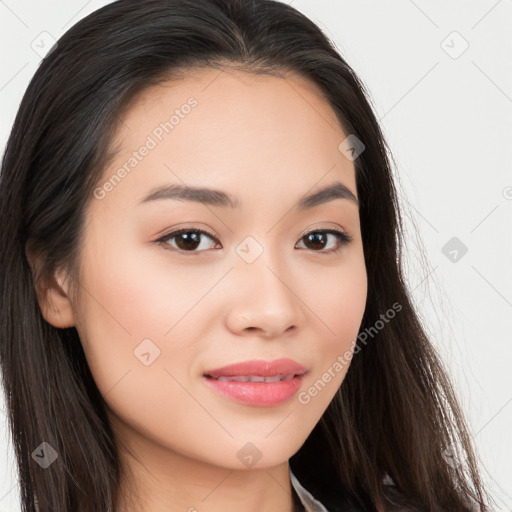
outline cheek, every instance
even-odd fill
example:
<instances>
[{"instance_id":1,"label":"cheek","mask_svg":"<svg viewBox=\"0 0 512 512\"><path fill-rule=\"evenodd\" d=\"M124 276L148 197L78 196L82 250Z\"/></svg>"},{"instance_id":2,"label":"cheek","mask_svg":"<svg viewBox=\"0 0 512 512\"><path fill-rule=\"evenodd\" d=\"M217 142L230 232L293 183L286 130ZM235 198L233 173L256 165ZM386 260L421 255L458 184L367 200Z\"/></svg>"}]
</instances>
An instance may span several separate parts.
<instances>
[{"instance_id":1,"label":"cheek","mask_svg":"<svg viewBox=\"0 0 512 512\"><path fill-rule=\"evenodd\" d=\"M332 351L346 350L356 339L365 309L367 296L367 278L362 249L347 254L347 258L335 267L324 267L318 266L314 273L314 279L305 280L301 295L307 298L305 301L318 321L321 331L326 334L318 338L322 351L332 353Z\"/></svg>"},{"instance_id":2,"label":"cheek","mask_svg":"<svg viewBox=\"0 0 512 512\"><path fill-rule=\"evenodd\" d=\"M313 372L305 382L303 394L298 396L299 402L310 410L315 410L319 416L327 406L344 379L352 360L355 345L365 310L367 295L367 277L362 248L348 253L336 267L318 267L314 273L315 279L303 280L302 296L307 298L306 303L313 313L309 318L314 327L311 339L314 346L311 352L316 358Z\"/></svg>"},{"instance_id":3,"label":"cheek","mask_svg":"<svg viewBox=\"0 0 512 512\"><path fill-rule=\"evenodd\" d=\"M330 281L318 280L323 286L318 287L312 297L314 304L311 309L319 313L317 335L321 331L322 335L312 336L316 343L310 354L317 354L312 373L306 378L300 391L297 396L297 404L306 423L310 418L309 429L312 430L319 418L323 415L343 381L350 366L354 354L354 349L365 308L367 293L367 278L364 265L356 264L345 267L332 275Z\"/></svg>"},{"instance_id":4,"label":"cheek","mask_svg":"<svg viewBox=\"0 0 512 512\"><path fill-rule=\"evenodd\" d=\"M187 416L175 412L185 410L202 418L203 411L187 392L191 362L200 355L200 348L192 342L194 338L202 334L192 307L206 290L199 291L191 275L171 269L167 272L161 267L145 263L143 258L138 262L133 255L122 257L111 252L107 257L90 259L84 273L83 284L89 293L82 293L77 326L89 367L100 392L112 413L146 437L159 437L159 442L173 445L176 449L189 444L204 434L201 421L187 421Z\"/></svg>"},{"instance_id":5,"label":"cheek","mask_svg":"<svg viewBox=\"0 0 512 512\"><path fill-rule=\"evenodd\" d=\"M170 338L175 329L180 328L187 323L188 317L208 289L214 284L216 276L212 275L211 269L200 272L184 265L178 265L165 257L164 250L158 255L158 248L139 250L126 244L116 246L114 242L109 249L100 255L92 249L84 259L84 276L82 280L85 289L90 292L82 294L80 316L87 319L88 326L96 331L95 339L109 337L113 340L129 339L130 343L147 338Z\"/></svg>"},{"instance_id":6,"label":"cheek","mask_svg":"<svg viewBox=\"0 0 512 512\"><path fill-rule=\"evenodd\" d=\"M108 245L109 252L90 251L84 258L81 295L77 315L77 327L89 366L99 389L104 395L108 393L107 400L115 395L113 388L125 388L129 380L130 395L138 402L137 393L149 390L157 403L165 398L157 394L164 389L162 379L168 386L170 377L163 369L168 367L174 374L174 368L179 368L182 376L187 372L189 358L194 356L194 344L190 342L197 333L197 322L194 333L187 313L200 298L196 278L190 273L177 272L169 266L167 273L164 268L148 263L143 253L117 251L114 243ZM141 399L141 405L148 401Z\"/></svg>"}]
</instances>

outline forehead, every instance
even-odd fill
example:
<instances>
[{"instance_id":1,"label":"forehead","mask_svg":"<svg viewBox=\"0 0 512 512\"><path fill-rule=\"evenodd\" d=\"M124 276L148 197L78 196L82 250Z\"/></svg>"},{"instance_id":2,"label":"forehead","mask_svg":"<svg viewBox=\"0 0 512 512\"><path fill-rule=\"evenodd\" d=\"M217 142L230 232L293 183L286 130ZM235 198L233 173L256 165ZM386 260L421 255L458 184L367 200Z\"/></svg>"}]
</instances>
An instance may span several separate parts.
<instances>
[{"instance_id":1,"label":"forehead","mask_svg":"<svg viewBox=\"0 0 512 512\"><path fill-rule=\"evenodd\" d=\"M346 136L333 110L316 85L303 76L283 71L280 76L250 73L228 68L204 68L183 72L157 85L150 86L141 92L121 115L114 143L117 152L102 179L107 179L115 170L123 166L130 172L119 189L125 194L133 193L140 198L144 191L158 181L186 184L204 184L237 190L237 186L247 186L247 179L251 177L266 184L270 187L285 183L293 196L302 193L327 174L332 178L340 179L355 192L354 164L341 154L339 146ZM142 158L138 155L143 146L149 147Z\"/></svg>"},{"instance_id":2,"label":"forehead","mask_svg":"<svg viewBox=\"0 0 512 512\"><path fill-rule=\"evenodd\" d=\"M260 74L250 73L228 68L203 68L178 72L169 80L147 88L137 95L120 117L122 121L118 128L117 139L136 143L135 137L151 132L154 127L154 121L163 122L168 121L174 111L181 119L191 117L187 125L193 125L195 130L213 129L218 130L243 128L240 137L260 127L260 135L266 133L277 134L271 130L285 126L293 129L293 134L298 135L300 131L306 136L313 136L315 131L327 131L342 132L338 119L317 85L307 78L292 72L279 72L279 76L266 73ZM193 109L193 116L189 116L187 112L179 112L193 98L198 103ZM304 121L297 126L290 125L298 121Z\"/></svg>"}]
</instances>

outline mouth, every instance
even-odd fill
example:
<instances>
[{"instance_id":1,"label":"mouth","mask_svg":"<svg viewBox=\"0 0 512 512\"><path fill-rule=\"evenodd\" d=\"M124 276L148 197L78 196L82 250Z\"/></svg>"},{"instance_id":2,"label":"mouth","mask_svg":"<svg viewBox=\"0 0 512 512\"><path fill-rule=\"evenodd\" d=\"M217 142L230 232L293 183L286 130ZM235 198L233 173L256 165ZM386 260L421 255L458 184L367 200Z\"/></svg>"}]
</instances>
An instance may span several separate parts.
<instances>
[{"instance_id":1,"label":"mouth","mask_svg":"<svg viewBox=\"0 0 512 512\"><path fill-rule=\"evenodd\" d=\"M299 375L294 375L290 374L286 375L266 376L235 376L237 377L226 376L215 378L207 376L202 376L206 385L220 396L239 403L256 407L274 407L285 403L291 399L299 390L306 374L304 373Z\"/></svg>"},{"instance_id":2,"label":"mouth","mask_svg":"<svg viewBox=\"0 0 512 512\"><path fill-rule=\"evenodd\" d=\"M258 407L271 407L279 405L287 401L297 393L308 371L304 366L290 359L281 359L269 362L259 360L247 361L242 363L238 363L207 371L203 373L203 378L208 387L221 395L237 402Z\"/></svg>"}]
</instances>

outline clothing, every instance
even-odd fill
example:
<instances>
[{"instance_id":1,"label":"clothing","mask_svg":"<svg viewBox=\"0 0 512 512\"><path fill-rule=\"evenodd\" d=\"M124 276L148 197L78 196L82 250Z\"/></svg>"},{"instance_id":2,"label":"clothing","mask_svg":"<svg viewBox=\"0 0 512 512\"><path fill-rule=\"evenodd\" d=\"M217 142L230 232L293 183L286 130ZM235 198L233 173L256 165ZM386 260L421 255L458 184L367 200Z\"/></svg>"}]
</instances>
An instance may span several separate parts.
<instances>
[{"instance_id":1,"label":"clothing","mask_svg":"<svg viewBox=\"0 0 512 512\"><path fill-rule=\"evenodd\" d=\"M293 495L296 506L297 512L330 512L321 502L314 498L314 496L306 489L302 485L292 471L289 463L288 462L291 484L298 498L298 500ZM383 480L383 485L395 486L394 482L388 474L386 474ZM301 503L296 503L299 499ZM480 509L474 509L477 511Z\"/></svg>"},{"instance_id":2,"label":"clothing","mask_svg":"<svg viewBox=\"0 0 512 512\"><path fill-rule=\"evenodd\" d=\"M314 498L311 493L302 486L299 481L293 473L289 463L289 468L291 483L303 506L305 512L329 512L325 506L319 501Z\"/></svg>"}]
</instances>

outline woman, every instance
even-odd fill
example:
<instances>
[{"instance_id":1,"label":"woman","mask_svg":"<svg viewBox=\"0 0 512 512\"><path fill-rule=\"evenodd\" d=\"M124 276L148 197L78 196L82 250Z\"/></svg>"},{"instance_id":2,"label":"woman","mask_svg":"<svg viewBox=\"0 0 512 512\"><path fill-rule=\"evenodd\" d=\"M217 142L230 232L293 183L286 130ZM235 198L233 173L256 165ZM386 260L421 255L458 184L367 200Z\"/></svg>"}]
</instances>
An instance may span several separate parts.
<instances>
[{"instance_id":1,"label":"woman","mask_svg":"<svg viewBox=\"0 0 512 512\"><path fill-rule=\"evenodd\" d=\"M42 62L23 98L2 162L0 208L2 216L1 363L8 412L18 464L23 510L58 511L256 510L389 511L448 511L487 510L478 468L463 416L447 377L421 325L404 283L401 265L401 222L386 144L361 82L317 26L289 5L267 0L122 0L98 10L72 27Z\"/></svg>"}]
</instances>

